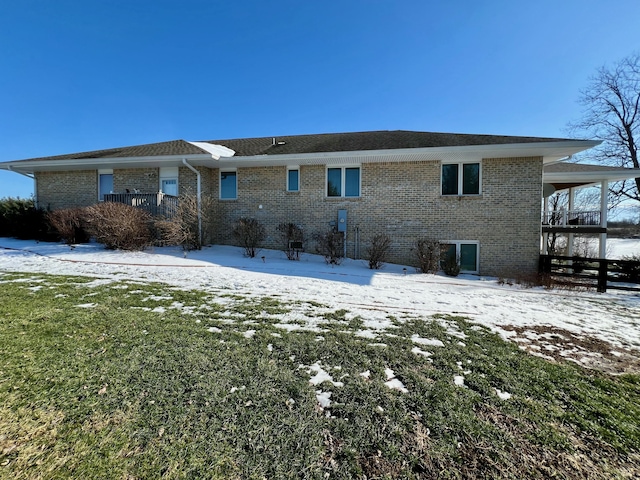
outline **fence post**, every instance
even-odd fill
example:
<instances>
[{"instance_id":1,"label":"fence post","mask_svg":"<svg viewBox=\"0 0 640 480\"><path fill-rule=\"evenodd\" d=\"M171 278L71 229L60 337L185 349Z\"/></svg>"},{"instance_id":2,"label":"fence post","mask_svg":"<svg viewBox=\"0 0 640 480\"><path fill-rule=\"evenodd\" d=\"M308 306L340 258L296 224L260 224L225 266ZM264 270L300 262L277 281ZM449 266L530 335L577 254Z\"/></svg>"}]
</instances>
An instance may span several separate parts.
<instances>
[{"instance_id":1,"label":"fence post","mask_svg":"<svg viewBox=\"0 0 640 480\"><path fill-rule=\"evenodd\" d=\"M601 293L605 293L607 289L608 265L608 260L604 259L599 259L598 280L597 291Z\"/></svg>"},{"instance_id":2,"label":"fence post","mask_svg":"<svg viewBox=\"0 0 640 480\"><path fill-rule=\"evenodd\" d=\"M551 258L548 254L546 255L540 255L539 262L539 273L542 274L547 274L551 273Z\"/></svg>"}]
</instances>

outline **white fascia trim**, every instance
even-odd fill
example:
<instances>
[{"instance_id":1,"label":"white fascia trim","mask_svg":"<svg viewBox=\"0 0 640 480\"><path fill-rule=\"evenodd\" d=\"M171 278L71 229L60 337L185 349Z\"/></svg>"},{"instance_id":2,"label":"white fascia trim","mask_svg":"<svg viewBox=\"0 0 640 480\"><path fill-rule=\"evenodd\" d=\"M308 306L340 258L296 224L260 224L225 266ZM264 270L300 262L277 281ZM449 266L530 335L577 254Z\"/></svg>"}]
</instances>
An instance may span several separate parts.
<instances>
[{"instance_id":1,"label":"white fascia trim","mask_svg":"<svg viewBox=\"0 0 640 480\"><path fill-rule=\"evenodd\" d=\"M0 169L5 169L21 173L32 173L36 171L65 170L78 170L83 169L92 170L96 170L100 168L111 168L115 165L119 168L135 167L137 165L149 165L176 162L176 165L181 164L183 159L206 162L208 160L210 164L214 158L209 154L193 154L189 155L156 156L134 157L100 158L73 159L36 161L25 160L0 164Z\"/></svg>"},{"instance_id":2,"label":"white fascia trim","mask_svg":"<svg viewBox=\"0 0 640 480\"><path fill-rule=\"evenodd\" d=\"M547 183L569 183L579 181L597 182L604 181L618 181L640 177L640 169L626 169L626 171L614 171L608 172L604 171L584 172L565 172L543 173L543 181Z\"/></svg>"},{"instance_id":3,"label":"white fascia trim","mask_svg":"<svg viewBox=\"0 0 640 480\"><path fill-rule=\"evenodd\" d=\"M300 154L267 155L253 156L235 156L231 158L220 157L220 166L225 165L240 167L275 166L284 166L294 163L304 165L345 165L349 163L364 163L426 161L434 160L453 161L480 161L484 158L537 157L543 157L544 163L550 163L598 145L600 141L575 140L577 141L543 142L514 144L459 146L353 151L323 152Z\"/></svg>"},{"instance_id":4,"label":"white fascia trim","mask_svg":"<svg viewBox=\"0 0 640 480\"><path fill-rule=\"evenodd\" d=\"M211 154L214 159L217 160L222 157L230 157L234 156L236 152L229 148L222 145L213 144L206 142L193 142L187 141L191 144L206 151Z\"/></svg>"}]
</instances>

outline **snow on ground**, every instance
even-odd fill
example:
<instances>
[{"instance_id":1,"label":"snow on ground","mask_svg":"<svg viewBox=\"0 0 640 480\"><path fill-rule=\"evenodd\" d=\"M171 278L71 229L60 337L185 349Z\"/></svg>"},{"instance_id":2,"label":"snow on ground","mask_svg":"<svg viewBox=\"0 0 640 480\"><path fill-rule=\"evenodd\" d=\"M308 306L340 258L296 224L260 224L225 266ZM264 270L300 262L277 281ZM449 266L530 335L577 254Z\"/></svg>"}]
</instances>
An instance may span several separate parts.
<instances>
[{"instance_id":1,"label":"snow on ground","mask_svg":"<svg viewBox=\"0 0 640 480\"><path fill-rule=\"evenodd\" d=\"M226 246L213 246L185 254L180 249L173 247L154 248L144 252L107 251L99 244L85 244L72 247L60 244L0 238L0 272L6 271L93 276L101 278L97 284L118 280L155 281L189 289L194 288L215 293L235 293L247 296L275 296L281 301L317 302L331 309L347 309L350 317L361 316L365 329L360 335L373 338L392 326L389 317L415 318L439 314L460 315L485 326L518 343L524 349L543 356L568 358L595 366L605 361L628 364L629 357L636 366L640 350L640 294L612 291L605 294L501 285L493 278L464 275L454 278L438 275L418 274L413 267L387 265L380 271L369 270L365 261L347 259L339 266L329 266L318 255L302 254L300 261L289 261L281 251L263 250L253 259L244 257L240 248ZM317 324L301 310L294 310L281 316L284 329L317 329ZM640 252L640 240L634 246L624 241L625 252ZM438 347L426 339L415 340L420 346ZM305 328L299 324L307 317L310 323ZM616 240L608 242L615 248Z\"/></svg>"},{"instance_id":2,"label":"snow on ground","mask_svg":"<svg viewBox=\"0 0 640 480\"><path fill-rule=\"evenodd\" d=\"M630 256L635 255L640 256L640 239L607 239L607 258L616 259L620 259L625 256Z\"/></svg>"}]
</instances>

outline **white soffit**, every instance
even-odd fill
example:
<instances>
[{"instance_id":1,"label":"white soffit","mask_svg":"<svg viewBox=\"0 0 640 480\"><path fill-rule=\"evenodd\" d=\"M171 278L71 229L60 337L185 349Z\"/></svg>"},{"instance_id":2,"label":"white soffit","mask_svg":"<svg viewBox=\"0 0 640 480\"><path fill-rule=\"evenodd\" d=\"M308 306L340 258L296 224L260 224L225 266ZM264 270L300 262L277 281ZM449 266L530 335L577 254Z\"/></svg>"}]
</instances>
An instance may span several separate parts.
<instances>
[{"instance_id":1,"label":"white soffit","mask_svg":"<svg viewBox=\"0 0 640 480\"><path fill-rule=\"evenodd\" d=\"M594 183L604 181L618 181L640 177L640 169L622 168L617 170L607 171L599 170L591 171L543 172L543 181L549 183L568 183L581 181L585 182Z\"/></svg>"}]
</instances>

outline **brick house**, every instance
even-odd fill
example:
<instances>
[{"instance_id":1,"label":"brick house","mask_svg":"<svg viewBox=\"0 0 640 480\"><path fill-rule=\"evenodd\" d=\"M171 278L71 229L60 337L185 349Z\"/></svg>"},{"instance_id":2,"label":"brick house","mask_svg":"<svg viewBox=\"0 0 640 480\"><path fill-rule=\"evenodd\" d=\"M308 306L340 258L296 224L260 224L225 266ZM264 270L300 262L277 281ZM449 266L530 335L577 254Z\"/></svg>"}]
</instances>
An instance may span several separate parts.
<instances>
[{"instance_id":1,"label":"brick house","mask_svg":"<svg viewBox=\"0 0 640 480\"><path fill-rule=\"evenodd\" d=\"M542 235L541 202L543 195L543 167L599 144L595 141L549 138L396 131L305 135L192 142L182 140L0 163L0 167L34 177L38 206L53 209L88 205L105 199L131 201L147 193L161 200L189 192L214 199L214 233L210 243L233 244L230 225L240 217L255 217L266 226L268 236L265 247L280 248L276 226L282 222L298 223L309 234L335 227L346 232L347 257L361 258L371 237L384 232L392 238L391 262L414 264L413 243L424 236L444 243L460 257L462 271L490 275L508 272L533 272L537 267Z\"/></svg>"}]
</instances>

